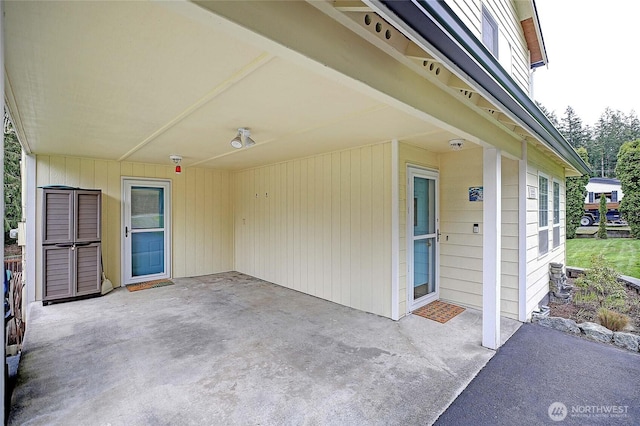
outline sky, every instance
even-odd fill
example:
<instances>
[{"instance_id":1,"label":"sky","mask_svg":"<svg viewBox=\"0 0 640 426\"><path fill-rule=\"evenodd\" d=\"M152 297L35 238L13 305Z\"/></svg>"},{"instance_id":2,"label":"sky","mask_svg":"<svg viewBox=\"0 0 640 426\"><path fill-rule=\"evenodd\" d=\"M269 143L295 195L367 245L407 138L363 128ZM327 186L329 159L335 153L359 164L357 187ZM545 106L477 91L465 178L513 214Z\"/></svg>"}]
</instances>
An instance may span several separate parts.
<instances>
[{"instance_id":1,"label":"sky","mask_svg":"<svg viewBox=\"0 0 640 426\"><path fill-rule=\"evenodd\" d=\"M556 114L559 119L563 116L567 106L571 106L585 125L594 125L606 107L628 113L635 111L636 115L640 115L640 30L638 24L640 17L640 0L535 0L548 58L548 65L537 69L533 76L534 99Z\"/></svg>"}]
</instances>

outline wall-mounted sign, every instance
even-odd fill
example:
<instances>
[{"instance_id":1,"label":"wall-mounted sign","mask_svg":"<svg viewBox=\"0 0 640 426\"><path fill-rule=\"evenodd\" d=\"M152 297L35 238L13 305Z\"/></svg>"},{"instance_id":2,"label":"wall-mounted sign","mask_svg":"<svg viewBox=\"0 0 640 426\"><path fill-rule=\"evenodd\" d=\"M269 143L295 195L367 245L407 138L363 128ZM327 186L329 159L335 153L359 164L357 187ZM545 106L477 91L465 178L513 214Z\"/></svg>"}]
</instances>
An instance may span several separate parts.
<instances>
[{"instance_id":1,"label":"wall-mounted sign","mask_svg":"<svg viewBox=\"0 0 640 426\"><path fill-rule=\"evenodd\" d=\"M483 201L483 187L479 186L481 187L469 187L469 201L475 202L479 202Z\"/></svg>"},{"instance_id":2,"label":"wall-mounted sign","mask_svg":"<svg viewBox=\"0 0 640 426\"><path fill-rule=\"evenodd\" d=\"M537 199L537 188L534 186L527 185L527 198L530 199Z\"/></svg>"}]
</instances>

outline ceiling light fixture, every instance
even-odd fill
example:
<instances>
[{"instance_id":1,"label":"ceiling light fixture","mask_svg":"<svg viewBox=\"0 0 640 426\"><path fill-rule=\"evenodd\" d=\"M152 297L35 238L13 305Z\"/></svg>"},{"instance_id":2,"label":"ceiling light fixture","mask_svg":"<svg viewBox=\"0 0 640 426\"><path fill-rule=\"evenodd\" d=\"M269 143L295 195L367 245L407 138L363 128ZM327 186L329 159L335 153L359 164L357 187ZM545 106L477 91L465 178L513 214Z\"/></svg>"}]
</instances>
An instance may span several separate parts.
<instances>
[{"instance_id":1,"label":"ceiling light fixture","mask_svg":"<svg viewBox=\"0 0 640 426\"><path fill-rule=\"evenodd\" d=\"M247 148L255 145L256 143L250 136L250 128L239 128L236 136L232 139L230 143L233 148L239 149L244 147Z\"/></svg>"},{"instance_id":2,"label":"ceiling light fixture","mask_svg":"<svg viewBox=\"0 0 640 426\"><path fill-rule=\"evenodd\" d=\"M464 142L464 139L453 139L449 141L449 145L452 150L457 151L461 150L463 146Z\"/></svg>"},{"instance_id":3,"label":"ceiling light fixture","mask_svg":"<svg viewBox=\"0 0 640 426\"><path fill-rule=\"evenodd\" d=\"M175 173L177 174L181 174L181 167L180 163L182 159L182 157L178 155L170 155L169 157L171 161L175 164Z\"/></svg>"}]
</instances>

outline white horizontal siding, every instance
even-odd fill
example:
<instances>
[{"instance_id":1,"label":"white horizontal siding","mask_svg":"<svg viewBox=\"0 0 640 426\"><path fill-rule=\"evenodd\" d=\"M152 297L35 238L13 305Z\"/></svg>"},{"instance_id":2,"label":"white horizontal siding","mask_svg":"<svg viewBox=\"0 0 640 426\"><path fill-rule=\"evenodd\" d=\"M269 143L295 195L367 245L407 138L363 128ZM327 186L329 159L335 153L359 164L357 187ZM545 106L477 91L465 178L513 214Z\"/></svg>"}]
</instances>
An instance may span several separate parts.
<instances>
[{"instance_id":1,"label":"white horizontal siding","mask_svg":"<svg viewBox=\"0 0 640 426\"><path fill-rule=\"evenodd\" d=\"M526 308L527 318L535 310L540 302L547 295L549 281L548 268L549 262L565 263L565 183L564 170L559 165L537 151L530 145L528 151L527 178L527 185L536 187L539 196L538 176L541 171L549 180L549 203L548 207L549 215L549 228L548 241L549 251L545 254L539 254L538 239L538 199L527 199L526 230L526 253L527 273ZM553 249L553 180L560 183L560 246Z\"/></svg>"},{"instance_id":2,"label":"white horizontal siding","mask_svg":"<svg viewBox=\"0 0 640 426\"><path fill-rule=\"evenodd\" d=\"M440 244L441 271L440 278L440 297L444 300L472 308L482 309L482 285L483 231L482 227L483 217L482 202L470 202L468 198L469 187L483 186L482 148L445 153L441 155L440 224L441 233ZM473 226L476 222L480 227L480 233L473 234Z\"/></svg>"},{"instance_id":3,"label":"white horizontal siding","mask_svg":"<svg viewBox=\"0 0 640 426\"><path fill-rule=\"evenodd\" d=\"M503 157L501 163L502 178L501 199L501 215L502 222L501 231L502 235L501 242L501 302L500 307L501 315L518 320L518 292L519 286L518 277L519 269L518 265L519 253L519 222L518 218L519 204L519 162Z\"/></svg>"},{"instance_id":4,"label":"white horizontal siding","mask_svg":"<svg viewBox=\"0 0 640 426\"><path fill-rule=\"evenodd\" d=\"M482 38L482 6L484 5L498 24L499 36L499 62L507 72L526 93L530 93L529 86L529 52L521 25L513 1L509 0L446 0L446 2L462 21L481 42Z\"/></svg>"}]
</instances>

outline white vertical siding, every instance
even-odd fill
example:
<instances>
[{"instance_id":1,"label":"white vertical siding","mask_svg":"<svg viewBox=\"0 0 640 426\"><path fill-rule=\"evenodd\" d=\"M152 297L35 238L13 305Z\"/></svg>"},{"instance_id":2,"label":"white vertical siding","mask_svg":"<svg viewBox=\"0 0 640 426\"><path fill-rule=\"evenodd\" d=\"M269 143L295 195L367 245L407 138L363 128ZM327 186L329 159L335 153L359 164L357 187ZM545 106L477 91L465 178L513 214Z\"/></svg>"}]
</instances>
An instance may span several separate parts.
<instances>
[{"instance_id":1,"label":"white vertical siding","mask_svg":"<svg viewBox=\"0 0 640 426\"><path fill-rule=\"evenodd\" d=\"M538 246L538 199L527 199L527 224L526 228L527 240L526 245L527 251L526 255L527 269L526 314L528 318L548 292L549 288L548 266L550 262L565 263L565 179L563 169L558 165L529 145L528 154L527 177L527 185L535 187L539 197L538 178L538 173L543 172L549 179L549 202L548 206L549 216L549 249L547 253L540 256ZM560 183L560 245L555 249L552 243L553 207L552 184L554 179Z\"/></svg>"},{"instance_id":2,"label":"white vertical siding","mask_svg":"<svg viewBox=\"0 0 640 426\"><path fill-rule=\"evenodd\" d=\"M529 94L529 54L523 31L513 1L509 0L446 0L446 2L471 31L482 41L482 5L486 8L498 24L499 36L499 62L525 92Z\"/></svg>"},{"instance_id":3,"label":"white vertical siding","mask_svg":"<svg viewBox=\"0 0 640 426\"><path fill-rule=\"evenodd\" d=\"M391 219L390 215L391 143L385 143L305 158L233 173L233 209L235 233L235 269L239 271L274 283L348 306L387 317L391 317Z\"/></svg>"},{"instance_id":4,"label":"white vertical siding","mask_svg":"<svg viewBox=\"0 0 640 426\"><path fill-rule=\"evenodd\" d=\"M233 244L231 207L229 187L230 183L230 172L198 168L183 168L182 175L175 175L172 166L110 161L59 156L38 155L37 160L37 186L60 184L102 190L102 247L105 273L116 286L121 284L121 176L171 179L172 183L172 250L173 258L172 271L174 277L194 276L231 270L233 266ZM36 289L36 299L41 300L42 293L40 250L37 254ZM37 199L37 247L41 244L40 230L42 209L39 193Z\"/></svg>"}]
</instances>

